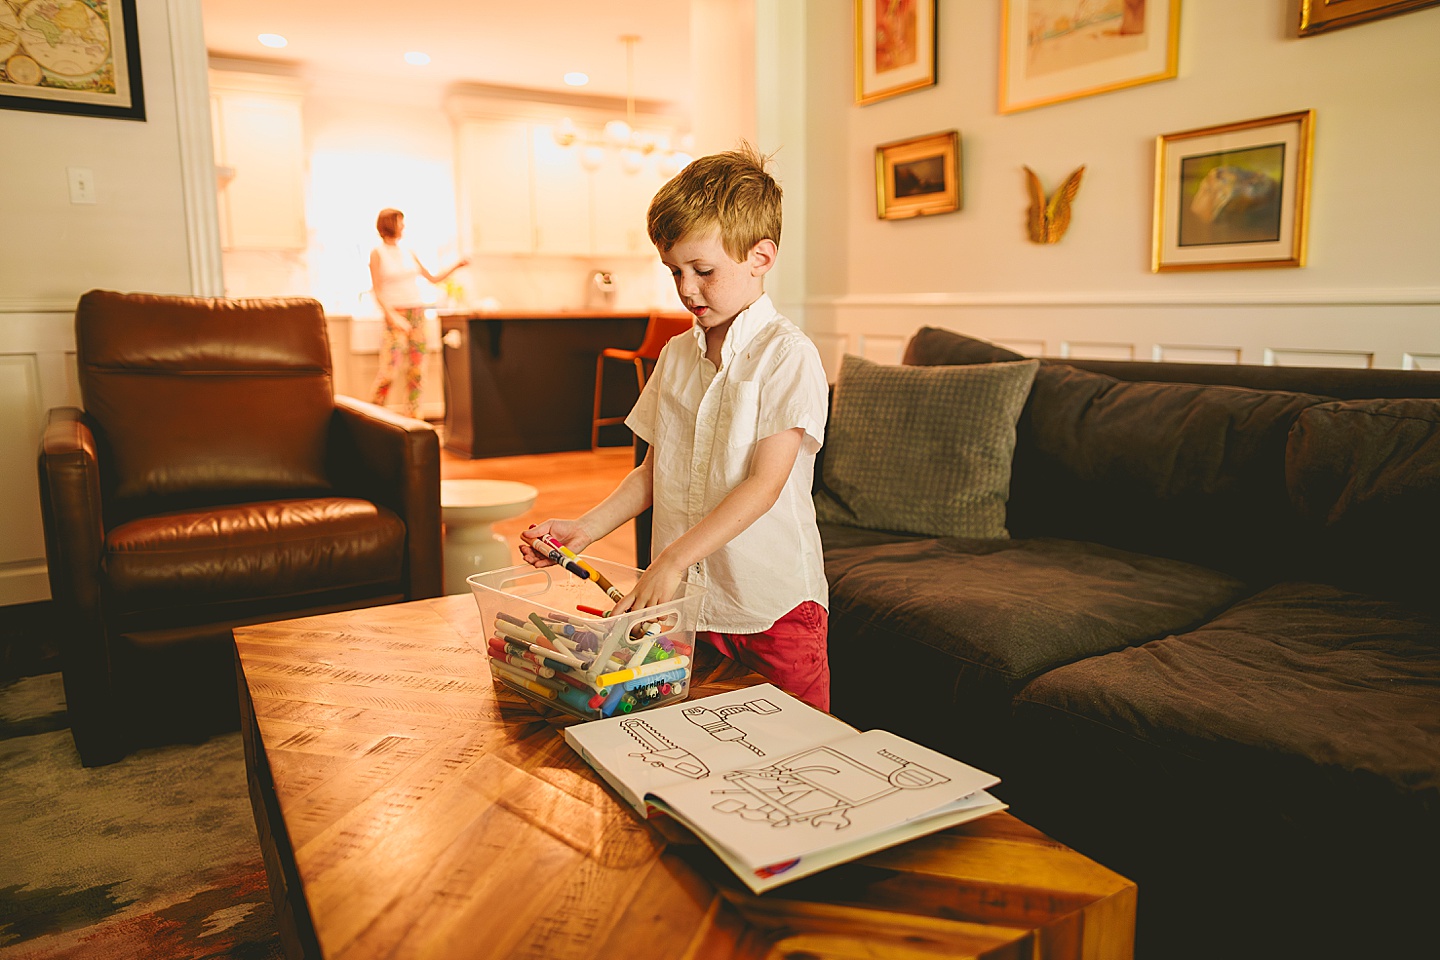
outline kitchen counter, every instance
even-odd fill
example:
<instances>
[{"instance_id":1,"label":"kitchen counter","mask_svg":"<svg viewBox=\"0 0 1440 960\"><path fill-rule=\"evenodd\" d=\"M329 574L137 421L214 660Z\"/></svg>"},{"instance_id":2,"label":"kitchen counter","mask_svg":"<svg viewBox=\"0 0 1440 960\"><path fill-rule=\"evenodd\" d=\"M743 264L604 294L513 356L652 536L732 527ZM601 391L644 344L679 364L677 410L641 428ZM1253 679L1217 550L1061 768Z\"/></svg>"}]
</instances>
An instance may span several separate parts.
<instances>
[{"instance_id":1,"label":"kitchen counter","mask_svg":"<svg viewBox=\"0 0 1440 960\"><path fill-rule=\"evenodd\" d=\"M564 310L560 311L441 312L440 319L444 347L445 443L447 451L472 459L590 449L597 357L606 348L634 349L640 345L648 322L649 312ZM639 396L633 369L615 361L606 371L602 409L605 415L623 415ZM601 429L601 445L629 444L631 435L621 424Z\"/></svg>"}]
</instances>

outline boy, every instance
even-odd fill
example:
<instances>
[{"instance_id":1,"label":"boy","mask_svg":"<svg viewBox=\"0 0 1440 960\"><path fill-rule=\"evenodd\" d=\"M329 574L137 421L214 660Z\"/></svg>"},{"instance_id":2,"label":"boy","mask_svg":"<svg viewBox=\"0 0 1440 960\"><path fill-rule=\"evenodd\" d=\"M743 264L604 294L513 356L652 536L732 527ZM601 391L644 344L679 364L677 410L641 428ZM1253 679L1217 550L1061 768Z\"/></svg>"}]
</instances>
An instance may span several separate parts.
<instances>
[{"instance_id":1,"label":"boy","mask_svg":"<svg viewBox=\"0 0 1440 960\"><path fill-rule=\"evenodd\" d=\"M550 520L527 532L527 538L548 533L577 553L653 505L654 558L633 589L613 609L614 614L670 601L683 579L704 589L696 635L818 709L829 710L828 593L811 493L815 456L823 440L828 388L817 350L808 338L776 311L764 289L764 277L777 261L781 222L781 189L764 169L766 160L749 146L696 160L659 190L648 211L648 232L695 323L665 346L626 425L651 445L646 457L606 499L576 520ZM522 543L523 558L539 567L551 563Z\"/></svg>"}]
</instances>

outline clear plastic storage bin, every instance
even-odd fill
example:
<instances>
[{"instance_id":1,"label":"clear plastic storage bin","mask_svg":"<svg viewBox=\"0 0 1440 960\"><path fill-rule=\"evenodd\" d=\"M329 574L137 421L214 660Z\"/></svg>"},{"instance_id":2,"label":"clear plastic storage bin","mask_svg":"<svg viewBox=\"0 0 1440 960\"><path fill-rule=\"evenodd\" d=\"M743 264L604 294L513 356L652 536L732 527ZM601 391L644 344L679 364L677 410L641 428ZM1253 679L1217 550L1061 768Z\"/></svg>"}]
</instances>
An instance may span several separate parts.
<instances>
[{"instance_id":1,"label":"clear plastic storage bin","mask_svg":"<svg viewBox=\"0 0 1440 960\"><path fill-rule=\"evenodd\" d=\"M614 604L595 582L581 578L557 565L539 569L523 564L471 575L468 580L486 632L476 643L487 654L494 677L527 698L584 720L635 712L685 699L689 690L698 610L703 590L683 583L675 600L609 618L581 610L582 606L606 611ZM590 556L580 558L626 593L643 571Z\"/></svg>"}]
</instances>

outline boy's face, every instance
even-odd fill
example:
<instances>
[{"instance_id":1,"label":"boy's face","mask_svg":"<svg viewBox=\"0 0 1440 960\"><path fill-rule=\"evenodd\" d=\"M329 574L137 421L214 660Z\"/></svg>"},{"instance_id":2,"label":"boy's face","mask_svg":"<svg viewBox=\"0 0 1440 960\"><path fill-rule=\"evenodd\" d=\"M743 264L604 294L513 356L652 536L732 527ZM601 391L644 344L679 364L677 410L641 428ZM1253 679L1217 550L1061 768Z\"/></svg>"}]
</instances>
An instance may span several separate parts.
<instances>
[{"instance_id":1,"label":"boy's face","mask_svg":"<svg viewBox=\"0 0 1440 960\"><path fill-rule=\"evenodd\" d=\"M688 235L680 239L667 251L661 251L661 260L671 271L680 299L704 329L715 329L728 324L764 292L763 276L773 265L777 250L772 240L760 240L751 250L744 261L737 262L725 251L717 228L709 233Z\"/></svg>"}]
</instances>

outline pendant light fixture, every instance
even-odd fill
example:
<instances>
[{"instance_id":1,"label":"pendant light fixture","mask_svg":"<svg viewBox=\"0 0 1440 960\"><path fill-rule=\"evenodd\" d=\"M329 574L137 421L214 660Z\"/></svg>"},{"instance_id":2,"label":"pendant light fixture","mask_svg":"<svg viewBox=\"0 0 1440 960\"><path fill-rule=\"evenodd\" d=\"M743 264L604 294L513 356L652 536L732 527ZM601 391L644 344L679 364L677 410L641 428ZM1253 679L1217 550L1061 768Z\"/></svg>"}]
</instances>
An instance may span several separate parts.
<instances>
[{"instance_id":1,"label":"pendant light fixture","mask_svg":"<svg viewBox=\"0 0 1440 960\"><path fill-rule=\"evenodd\" d=\"M568 117L561 118L553 130L554 140L561 146L578 148L580 165L585 169L592 172L602 167L610 151L617 153L621 169L628 174L638 173L643 167L646 156L657 152L657 169L666 180L693 159L684 151L689 135L682 136L678 150L669 135L637 130L635 114L634 79L634 62L635 44L641 40L639 35L627 34L619 38L626 48L626 119L613 119L605 123L598 136L589 135Z\"/></svg>"}]
</instances>

